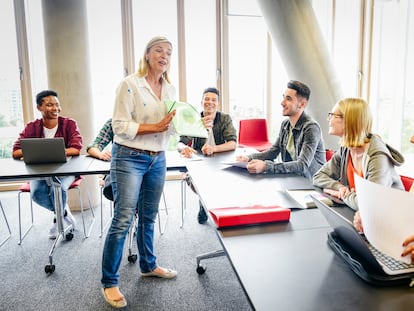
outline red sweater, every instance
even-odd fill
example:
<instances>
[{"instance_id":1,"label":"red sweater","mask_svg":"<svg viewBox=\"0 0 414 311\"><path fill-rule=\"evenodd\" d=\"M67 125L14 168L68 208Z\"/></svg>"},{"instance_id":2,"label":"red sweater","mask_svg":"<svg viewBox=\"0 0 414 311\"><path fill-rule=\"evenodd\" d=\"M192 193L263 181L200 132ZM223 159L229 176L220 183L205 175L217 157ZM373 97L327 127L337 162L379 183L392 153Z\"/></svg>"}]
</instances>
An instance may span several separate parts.
<instances>
[{"instance_id":1,"label":"red sweater","mask_svg":"<svg viewBox=\"0 0 414 311\"><path fill-rule=\"evenodd\" d=\"M58 116L58 127L56 132L55 137L63 137L65 142L65 148L75 148L81 151L82 145L82 139L77 123L74 119ZM44 138L43 125L43 119L37 119L28 123L27 123L25 127L14 144L13 147L13 152L16 150L21 149L20 139L25 138Z\"/></svg>"}]
</instances>

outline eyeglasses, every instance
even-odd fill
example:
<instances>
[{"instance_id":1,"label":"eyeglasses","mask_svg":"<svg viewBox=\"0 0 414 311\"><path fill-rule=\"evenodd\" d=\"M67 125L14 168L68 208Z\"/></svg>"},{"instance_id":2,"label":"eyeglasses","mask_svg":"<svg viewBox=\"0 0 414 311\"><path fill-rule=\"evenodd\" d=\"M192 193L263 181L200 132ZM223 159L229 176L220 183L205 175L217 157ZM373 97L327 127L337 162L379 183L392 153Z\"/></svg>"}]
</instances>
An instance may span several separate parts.
<instances>
[{"instance_id":1,"label":"eyeglasses","mask_svg":"<svg viewBox=\"0 0 414 311\"><path fill-rule=\"evenodd\" d=\"M343 118L344 117L340 114L329 112L328 115L328 119L331 119L333 117Z\"/></svg>"}]
</instances>

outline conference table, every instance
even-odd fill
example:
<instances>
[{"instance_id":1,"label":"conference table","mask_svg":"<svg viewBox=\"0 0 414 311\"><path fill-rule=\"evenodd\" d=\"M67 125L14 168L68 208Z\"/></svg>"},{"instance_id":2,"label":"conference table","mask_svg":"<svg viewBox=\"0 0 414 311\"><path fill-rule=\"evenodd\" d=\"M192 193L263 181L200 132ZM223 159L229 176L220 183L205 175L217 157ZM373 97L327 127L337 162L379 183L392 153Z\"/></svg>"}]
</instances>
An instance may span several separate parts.
<instances>
[{"instance_id":1,"label":"conference table","mask_svg":"<svg viewBox=\"0 0 414 311\"><path fill-rule=\"evenodd\" d=\"M323 216L317 208L311 209L292 209L290 220L285 222L217 229L217 235L228 258L253 308L257 310L380 310L414 310L414 290L407 287L375 287L359 279L341 259L337 257L327 244L327 234L332 230ZM208 209L240 205L244 206L252 204L278 204L278 192L283 190L304 189L308 186L306 179L298 176L287 175L249 174L246 169L230 165L240 150L206 157L201 161L187 163L186 167L204 207ZM353 211L345 206L335 206L336 210L350 220L353 216Z\"/></svg>"},{"instance_id":2,"label":"conference table","mask_svg":"<svg viewBox=\"0 0 414 311\"><path fill-rule=\"evenodd\" d=\"M35 179L46 179L52 187L54 194L55 202L56 218L58 230L58 235L51 247L49 254L49 264L45 265L45 273L54 273L55 265L52 258L58 244L65 239L70 241L73 237L73 231L72 226L64 226L63 219L63 208L61 192L61 184L58 177L69 176L109 174L110 166L110 162L102 161L86 155L69 157L66 163L26 165L23 160L17 160L9 158L0 160L1 173L0 174L0 182L17 181L25 181ZM176 170L185 171L185 159L181 158L178 152L174 151L166 151L167 167L168 170ZM183 221L185 206L185 188L182 184L181 196L182 212L182 221Z\"/></svg>"},{"instance_id":3,"label":"conference table","mask_svg":"<svg viewBox=\"0 0 414 311\"><path fill-rule=\"evenodd\" d=\"M65 227L63 221L63 207L61 191L61 183L58 177L70 176L104 174L109 171L109 164L100 161L88 156L81 155L79 156L69 157L66 163L43 164L27 165L22 160L8 159L0 159L0 165L2 168L0 176L0 182L11 181L17 181L39 179L45 179L51 185L55 201L56 221L58 230L58 234L49 252L49 264L45 265L45 273L54 273L55 265L52 258L57 246L63 239L70 240L73 238L73 229L71 225Z\"/></svg>"}]
</instances>

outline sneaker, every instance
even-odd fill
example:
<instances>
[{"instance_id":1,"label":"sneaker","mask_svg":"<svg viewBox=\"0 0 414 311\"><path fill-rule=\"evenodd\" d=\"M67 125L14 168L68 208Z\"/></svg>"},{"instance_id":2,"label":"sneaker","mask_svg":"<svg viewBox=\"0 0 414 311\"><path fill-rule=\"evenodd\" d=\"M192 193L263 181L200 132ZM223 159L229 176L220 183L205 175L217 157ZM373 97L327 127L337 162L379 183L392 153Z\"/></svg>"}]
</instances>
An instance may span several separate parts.
<instances>
[{"instance_id":1,"label":"sneaker","mask_svg":"<svg viewBox=\"0 0 414 311\"><path fill-rule=\"evenodd\" d=\"M64 212L64 219L68 225L72 225L72 229L75 230L76 225L76 221L70 210L70 209L67 205L66 208Z\"/></svg>"},{"instance_id":2,"label":"sneaker","mask_svg":"<svg viewBox=\"0 0 414 311\"><path fill-rule=\"evenodd\" d=\"M57 222L56 224L56 219L54 219L54 221L49 231L49 239L56 239L58 233Z\"/></svg>"},{"instance_id":3,"label":"sneaker","mask_svg":"<svg viewBox=\"0 0 414 311\"><path fill-rule=\"evenodd\" d=\"M199 224L203 224L207 222L208 217L203 207L200 202L200 209L198 215L198 220Z\"/></svg>"}]
</instances>

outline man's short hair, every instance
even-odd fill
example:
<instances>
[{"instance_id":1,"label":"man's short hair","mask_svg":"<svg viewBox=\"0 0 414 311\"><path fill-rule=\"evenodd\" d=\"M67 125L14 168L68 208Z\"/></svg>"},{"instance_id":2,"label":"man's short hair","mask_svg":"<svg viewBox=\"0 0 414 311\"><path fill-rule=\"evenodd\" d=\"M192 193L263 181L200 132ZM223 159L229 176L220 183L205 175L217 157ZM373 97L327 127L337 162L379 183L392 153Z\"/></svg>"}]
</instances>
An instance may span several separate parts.
<instances>
[{"instance_id":1,"label":"man's short hair","mask_svg":"<svg viewBox=\"0 0 414 311\"><path fill-rule=\"evenodd\" d=\"M40 105L41 107L43 98L50 96L53 96L58 97L58 93L52 90L45 90L40 92L36 95L36 102L39 107Z\"/></svg>"},{"instance_id":2,"label":"man's short hair","mask_svg":"<svg viewBox=\"0 0 414 311\"><path fill-rule=\"evenodd\" d=\"M220 93L218 89L214 87L210 87L206 88L203 92L203 97L205 93L214 93L218 96L216 97L220 97L220 96L219 92Z\"/></svg>"},{"instance_id":3,"label":"man's short hair","mask_svg":"<svg viewBox=\"0 0 414 311\"><path fill-rule=\"evenodd\" d=\"M309 100L310 94L311 92L309 87L305 84L299 81L295 80L290 80L287 84L287 88L291 89L296 90L298 96L304 97L307 100Z\"/></svg>"}]
</instances>

